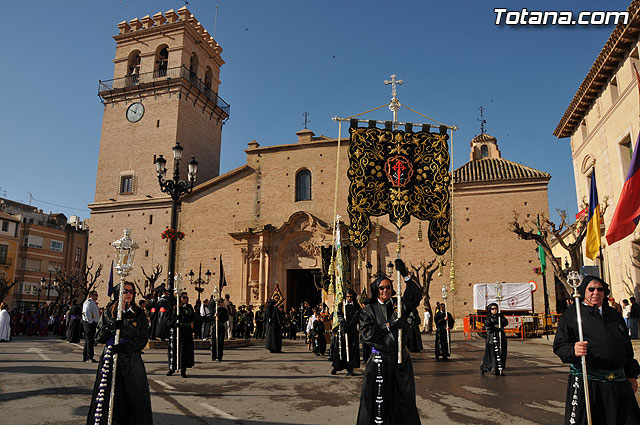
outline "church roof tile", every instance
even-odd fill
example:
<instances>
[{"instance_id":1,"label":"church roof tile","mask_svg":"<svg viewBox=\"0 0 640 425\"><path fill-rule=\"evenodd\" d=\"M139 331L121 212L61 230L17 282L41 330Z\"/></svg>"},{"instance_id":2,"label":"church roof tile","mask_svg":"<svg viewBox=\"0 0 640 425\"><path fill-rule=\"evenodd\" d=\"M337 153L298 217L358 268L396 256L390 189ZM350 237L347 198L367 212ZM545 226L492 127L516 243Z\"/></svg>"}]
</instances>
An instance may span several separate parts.
<instances>
[{"instance_id":1,"label":"church roof tile","mask_svg":"<svg viewBox=\"0 0 640 425\"><path fill-rule=\"evenodd\" d=\"M544 172L501 158L485 158L471 161L465 164L454 171L454 183L467 183L497 181L519 180L532 179L544 179L549 180L552 176L548 173Z\"/></svg>"}]
</instances>

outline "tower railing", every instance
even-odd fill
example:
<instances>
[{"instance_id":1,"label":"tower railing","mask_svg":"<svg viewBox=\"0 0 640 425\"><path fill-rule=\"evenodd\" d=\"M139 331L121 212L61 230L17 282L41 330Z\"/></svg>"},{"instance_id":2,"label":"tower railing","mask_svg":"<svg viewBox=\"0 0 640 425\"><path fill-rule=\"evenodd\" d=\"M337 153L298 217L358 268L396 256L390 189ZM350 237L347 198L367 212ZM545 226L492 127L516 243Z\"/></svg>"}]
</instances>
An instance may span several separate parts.
<instances>
[{"instance_id":1,"label":"tower railing","mask_svg":"<svg viewBox=\"0 0 640 425\"><path fill-rule=\"evenodd\" d=\"M192 72L183 66L173 68L163 69L145 73L135 74L119 78L108 80L99 80L98 95L104 100L103 94L116 90L121 90L125 91L130 88L134 88L138 87L142 88L146 85L154 85L174 79L182 78L187 80L225 113L229 116L230 110L230 105L225 101L219 97L217 93L210 89L210 85L205 83Z\"/></svg>"}]
</instances>

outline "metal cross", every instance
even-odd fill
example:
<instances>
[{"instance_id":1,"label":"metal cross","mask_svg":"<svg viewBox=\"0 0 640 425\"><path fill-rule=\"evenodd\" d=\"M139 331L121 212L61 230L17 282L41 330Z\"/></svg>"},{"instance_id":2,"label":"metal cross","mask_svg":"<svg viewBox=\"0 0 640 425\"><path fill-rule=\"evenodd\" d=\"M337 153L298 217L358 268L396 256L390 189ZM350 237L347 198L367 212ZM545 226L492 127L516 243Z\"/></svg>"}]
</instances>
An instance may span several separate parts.
<instances>
[{"instance_id":1,"label":"metal cross","mask_svg":"<svg viewBox=\"0 0 640 425\"><path fill-rule=\"evenodd\" d=\"M481 123L481 134L483 134L485 133L485 129L484 124L486 124L486 120L484 120L483 116L483 112L484 110L483 106L480 106L479 110L480 110L481 119L479 120Z\"/></svg>"},{"instance_id":2,"label":"metal cross","mask_svg":"<svg viewBox=\"0 0 640 425\"><path fill-rule=\"evenodd\" d=\"M397 119L397 112L400 106L400 102L398 101L397 96L396 85L402 85L404 80L397 80L395 74L390 75L391 80L385 80L384 83L386 85L392 84L392 94L391 103L389 107L393 114L393 121L395 122Z\"/></svg>"}]
</instances>

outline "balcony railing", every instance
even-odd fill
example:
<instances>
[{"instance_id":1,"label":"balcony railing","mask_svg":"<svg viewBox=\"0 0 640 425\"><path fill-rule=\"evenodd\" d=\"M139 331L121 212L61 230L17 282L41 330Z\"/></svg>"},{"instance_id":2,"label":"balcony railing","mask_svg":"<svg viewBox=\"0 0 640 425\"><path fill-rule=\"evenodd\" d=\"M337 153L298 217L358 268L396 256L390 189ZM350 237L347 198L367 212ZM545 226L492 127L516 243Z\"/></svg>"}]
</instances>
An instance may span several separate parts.
<instances>
[{"instance_id":1,"label":"balcony railing","mask_svg":"<svg viewBox=\"0 0 640 425\"><path fill-rule=\"evenodd\" d=\"M230 114L230 105L218 96L216 92L212 91L204 82L184 66L178 67L139 74L135 74L128 76L110 80L99 80L99 87L98 92L101 97L104 92L115 90L142 86L146 84L159 83L178 78L183 78L189 81L212 102L228 115Z\"/></svg>"}]
</instances>

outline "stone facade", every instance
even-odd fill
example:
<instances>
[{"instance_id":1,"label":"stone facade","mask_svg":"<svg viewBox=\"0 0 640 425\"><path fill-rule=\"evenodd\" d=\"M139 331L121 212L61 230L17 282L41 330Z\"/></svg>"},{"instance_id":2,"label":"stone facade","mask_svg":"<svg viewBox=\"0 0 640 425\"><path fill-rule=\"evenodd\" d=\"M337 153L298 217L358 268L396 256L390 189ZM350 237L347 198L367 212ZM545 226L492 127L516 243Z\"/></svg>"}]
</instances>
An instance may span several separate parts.
<instances>
[{"instance_id":1,"label":"stone facade","mask_svg":"<svg viewBox=\"0 0 640 425\"><path fill-rule=\"evenodd\" d=\"M554 132L558 138L570 137L578 210L583 209L583 202L589 202L590 178L595 169L599 200L602 207L606 196L609 205L601 224L602 247L603 259L597 258L593 261L584 256L584 265L600 265L602 276L611 284L612 294L617 300L630 297L630 293L623 281L631 288L640 280L640 268L636 267L640 258L640 231L636 230L633 234L609 247L605 237L623 186L640 129L638 91L635 67L640 69L639 43L640 31L640 1L634 0L628 8L629 16L629 25L620 24L615 28L587 74Z\"/></svg>"},{"instance_id":2,"label":"stone facade","mask_svg":"<svg viewBox=\"0 0 640 425\"><path fill-rule=\"evenodd\" d=\"M342 235L346 242L348 140L341 140L339 149L340 165L336 167L338 141L303 129L290 143L262 148L256 140L248 143L246 164L223 175L198 173L198 185L182 201L178 228L185 233L185 239L178 242L176 268L182 277L201 266L215 273L202 296L210 296L218 283L221 257L228 286L221 290L237 304L262 304L277 285L291 306L305 299L319 301L320 293L315 290L314 273L321 268L320 247L331 245L334 202L337 194L337 212L342 218ZM185 146L185 159L188 140L180 138L183 132L205 133L210 121L208 115L192 113L187 121L181 111L194 109L192 103L168 93L143 100L156 111L150 124L144 123L147 116L135 124L124 120L125 105L110 105L116 95L106 92L101 95L106 99L96 190L96 202L92 205L89 260L108 265L114 253L109 243L120 237L123 227L133 228L132 238L140 244L132 279L144 280L141 269L149 270L156 264L167 265L168 244L159 235L170 223L168 198L159 192L152 159L154 153L169 154L168 150L177 140ZM451 251L454 256L455 290L451 296L452 312L460 317L473 309L471 283L503 281L526 282L533 278L532 268L536 266L535 244L521 241L507 229L515 210L525 215L548 211L546 187L550 176L533 170L531 175L514 174L485 176L485 180L462 181L454 185L454 249L446 254L447 266L431 285L431 300L440 300L442 285L450 286ZM385 216L376 221L380 227L359 255L352 249L351 270L354 289L359 293L367 283L366 263L380 264L384 273L386 264L396 258L396 231ZM401 231L401 255L409 264L418 265L435 257L426 240L418 241L418 230L421 225L425 236L428 222L419 223L415 219ZM118 193L117 175L124 170L139 176L136 193L124 195ZM310 175L310 199L296 200L296 188L301 174ZM219 135L219 129L209 151L197 153L201 165L219 157ZM499 157L497 141L492 138L488 156ZM502 160L501 171L506 165L520 171L528 168ZM179 283L195 297L195 289L183 278ZM153 129L157 119L172 131ZM179 56L179 49L168 39L170 50ZM161 131L164 137L145 135L148 131ZM472 151L480 149L481 139L472 142ZM186 19L185 26L197 24L192 17ZM125 144L134 148L119 156ZM536 297L536 305L542 306L540 290ZM168 173L173 171L169 160ZM99 289L106 292L106 284ZM336 192L336 174L339 178Z\"/></svg>"}]
</instances>

